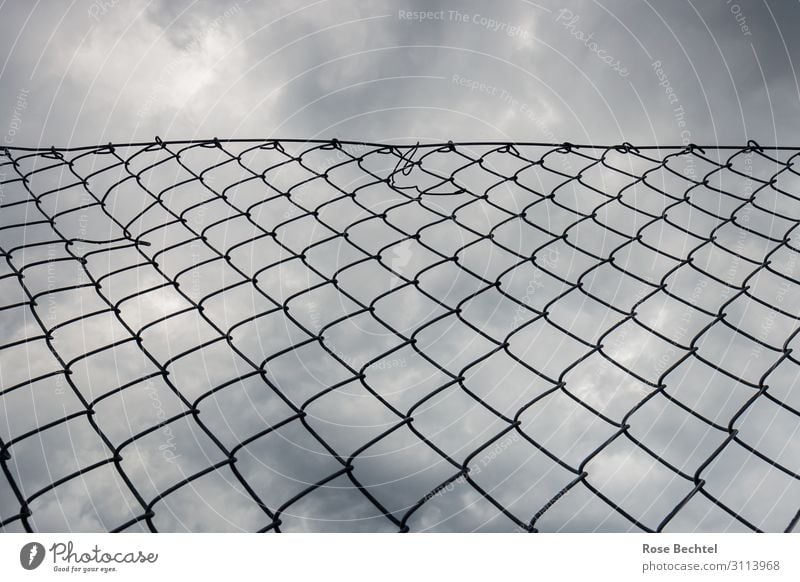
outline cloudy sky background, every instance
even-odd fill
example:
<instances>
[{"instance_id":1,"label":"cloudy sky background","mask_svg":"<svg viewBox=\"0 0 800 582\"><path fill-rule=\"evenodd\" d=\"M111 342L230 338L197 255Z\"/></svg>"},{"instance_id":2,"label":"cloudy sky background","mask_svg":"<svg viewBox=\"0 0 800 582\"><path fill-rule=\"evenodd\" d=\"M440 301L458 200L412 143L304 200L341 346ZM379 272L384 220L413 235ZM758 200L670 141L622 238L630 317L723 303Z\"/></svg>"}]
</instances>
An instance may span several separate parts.
<instances>
[{"instance_id":1,"label":"cloudy sky background","mask_svg":"<svg viewBox=\"0 0 800 582\"><path fill-rule=\"evenodd\" d=\"M558 234L579 218L522 188L549 193L569 209L587 213L608 200L586 186L615 195L633 179L597 164L565 188L555 169L572 176L595 160L549 153L544 168L523 169L549 149L522 149L523 160L476 147L462 152L485 163L456 173L456 182L507 210L506 214L435 179L469 160L435 152L390 188L384 181L398 162L397 154L375 154L332 171L328 179L297 184L351 157L327 150L257 175L288 157L275 151L231 146L241 165L221 151L199 148L182 153L180 165L165 152L130 150L76 159L73 170L38 155L4 167L3 203L0 247L12 256L3 269L2 305L21 301L14 269L25 269L25 288L32 294L89 281L130 264L131 270L104 279L103 294L113 304L136 290L155 289L122 304L118 319L90 288L44 295L39 310L49 326L98 310L102 313L54 332L53 346L73 368L73 387L94 404L97 425L115 446L172 416L183 415L124 448L122 466L147 503L181 480L222 461L242 440L289 421L235 453L241 478L226 465L157 502L153 524L158 530L259 530L271 522L241 484L245 480L273 512L300 492L343 468L293 415L302 407L308 424L345 458L413 413L415 431L403 425L357 456L352 473L398 521L422 498L455 474L470 454L473 484L459 478L411 515L411 530L514 531L519 527L479 494L476 484L526 524L584 469L590 484L651 530L695 487L623 437L580 466L651 389L647 386L679 360L724 304L730 322L779 350L762 348L718 322L693 347L709 361L755 385L795 340L798 306L784 290L791 281L765 271L747 281L767 305L781 304L784 313L769 309L686 265L670 272L692 253L696 266L739 287L768 254L776 271L797 278L797 202L768 187L758 191L761 210L704 187L670 211L674 226L660 221L642 231L644 239L679 260L652 253L636 241L615 254L615 262L656 286L650 287L566 245L514 216L536 201L526 220ZM785 3L529 3L243 2L2 3L3 62L0 98L5 146L45 147L219 136L331 138L394 142L478 140L656 144L794 144L799 92L790 31L799 9ZM705 469L706 490L757 528L783 532L798 511L797 363L784 358L768 379L777 403L761 398L736 420L739 437L784 467L772 467L734 442ZM728 423L756 391L692 357L669 373L668 394L718 426L703 422L660 394L627 418L631 435L690 477L725 440ZM13 446L9 469L28 497L57 479L109 457L73 389L58 375L3 395L3 442L74 412L79 416ZM111 530L144 512L110 463L37 497L31 525L44 530ZM344 474L288 505L280 528L289 531L397 531ZM546 531L634 531L639 529L580 482L542 514L536 525ZM616 201L569 231L575 245L604 257L646 225L647 219ZM659 168L659 159L609 153L608 164L638 176L650 170L648 184L627 188L624 201L658 216L672 203L653 186L680 197L692 182ZM795 193L799 176L761 155L740 153L709 184L746 198L781 170L776 186ZM3 389L61 367L39 340L0 350ZM676 348L629 320L603 338L605 353L641 378L637 379L595 353L575 365L590 349L553 326L554 322L593 345L623 316L597 301L601 298L625 312L660 283L707 314L658 292L640 305L637 320L685 347ZM673 531L736 531L749 529L701 495L695 495L666 528ZM64 262L35 266L50 255L30 244L57 240L49 225L18 226L57 215L58 234L106 241L83 269L63 244L54 251ZM559 466L509 426L519 409L554 387L512 358L517 357L553 380L571 365L565 380L574 397L606 416L605 420L556 389L518 416L523 432L565 463ZM3 311L2 344L42 335L27 306ZM142 345L171 372L165 380L131 341L88 359L82 355L148 326ZM596 298L574 290L548 308L549 316L515 332L504 349L469 368L562 293L586 271L582 283ZM373 313L417 344L443 371L365 312L327 328L390 290ZM692 179L720 168L699 158L683 156L668 167ZM108 195L109 210L134 239L151 243L136 250L97 204L75 213L93 195ZM0 486L0 522L20 510L9 485ZM185 411L209 390L242 377L196 404L208 433ZM195 306L210 294L288 257L248 282ZM404 204L414 187L436 191L422 203ZM745 222L723 224L697 208L727 216L737 213ZM353 375L375 357L365 380L383 402ZM332 230L285 201L285 191ZM507 298L462 268L491 282L500 279ZM25 175L31 192L43 196L37 209L19 178ZM336 197L355 190L363 209ZM267 359L268 391L256 370ZM222 161L200 184L192 176ZM406 13L438 11L422 23ZM469 231L493 234L504 250ZM137 380L131 388L102 399L109 390ZM438 261L455 253L462 269ZM264 316L226 333L237 323L264 311ZM740 227L744 224L775 239L768 241ZM310 336L278 309L282 303ZM335 276L349 299L326 282ZM701 245L713 230L720 245ZM312 338L322 332L330 355ZM455 211L458 220L431 224ZM422 235L412 242L395 229ZM502 179L519 172L519 186Z\"/></svg>"},{"instance_id":2,"label":"cloudy sky background","mask_svg":"<svg viewBox=\"0 0 800 582\"><path fill-rule=\"evenodd\" d=\"M177 137L344 137L367 140L498 139L587 142L681 143L681 131L687 128L694 143L737 143L750 138L766 144L782 142L795 135L799 89L794 63L798 41L791 33L798 16L793 2L677 2L664 5L638 1L541 3L512 1L494 3L366 2L133 2L2 2L2 91L0 109L10 116L20 91L30 91L22 127L14 138L18 145L68 145L151 139L155 135ZM440 19L421 22L405 17L404 12L441 10ZM481 82L497 91L465 88L457 79ZM684 108L686 127L680 129L674 109ZM664 77L679 100L669 103ZM654 71L654 62L662 63L663 78Z\"/></svg>"}]
</instances>

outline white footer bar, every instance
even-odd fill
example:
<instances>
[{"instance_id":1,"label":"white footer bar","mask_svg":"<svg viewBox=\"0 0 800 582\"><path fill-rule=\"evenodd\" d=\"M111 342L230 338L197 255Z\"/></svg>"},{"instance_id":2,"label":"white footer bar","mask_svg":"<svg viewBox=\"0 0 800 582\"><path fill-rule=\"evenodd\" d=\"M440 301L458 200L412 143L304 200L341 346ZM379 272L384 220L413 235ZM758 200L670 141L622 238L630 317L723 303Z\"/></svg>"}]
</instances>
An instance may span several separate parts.
<instances>
[{"instance_id":1,"label":"white footer bar","mask_svg":"<svg viewBox=\"0 0 800 582\"><path fill-rule=\"evenodd\" d=\"M0 580L159 580L178 577L237 582L246 580L375 581L480 580L490 582L549 580L723 580L800 581L800 536L789 534L526 534L290 534L286 535L224 534L5 534L0 537Z\"/></svg>"}]
</instances>

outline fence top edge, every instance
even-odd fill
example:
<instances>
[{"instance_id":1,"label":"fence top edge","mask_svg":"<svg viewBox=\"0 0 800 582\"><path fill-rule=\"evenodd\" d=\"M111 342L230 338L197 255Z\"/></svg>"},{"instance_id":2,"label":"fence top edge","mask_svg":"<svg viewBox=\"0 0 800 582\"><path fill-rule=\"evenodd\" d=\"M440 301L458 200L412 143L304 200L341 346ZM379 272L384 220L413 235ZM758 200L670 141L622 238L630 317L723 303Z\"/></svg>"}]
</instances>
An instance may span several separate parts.
<instances>
[{"instance_id":1,"label":"fence top edge","mask_svg":"<svg viewBox=\"0 0 800 582\"><path fill-rule=\"evenodd\" d=\"M333 138L327 139L277 138L224 138L163 140L157 138L153 141L127 142L111 142L103 144L61 147L51 146L26 146L4 145L0 149L9 151L30 152L72 152L97 150L110 147L121 148L150 146L155 144L170 145L185 145L227 143L265 143L270 142L293 143L303 143L311 145L338 143L344 145L384 148L388 147L405 148L421 147L428 148L445 147L449 145L466 146L516 146L561 148L567 146L572 149L609 150L627 146L635 150L679 150L696 149L727 150L741 150L755 147L761 150L776 150L791 151L800 150L800 145L787 146L771 145L753 145L753 141L737 144L722 145L718 144L704 145L689 144L673 145L660 145L656 144L632 146L626 143L620 144L583 144L504 140L481 140L438 142L411 141L407 143L389 142L376 142Z\"/></svg>"}]
</instances>

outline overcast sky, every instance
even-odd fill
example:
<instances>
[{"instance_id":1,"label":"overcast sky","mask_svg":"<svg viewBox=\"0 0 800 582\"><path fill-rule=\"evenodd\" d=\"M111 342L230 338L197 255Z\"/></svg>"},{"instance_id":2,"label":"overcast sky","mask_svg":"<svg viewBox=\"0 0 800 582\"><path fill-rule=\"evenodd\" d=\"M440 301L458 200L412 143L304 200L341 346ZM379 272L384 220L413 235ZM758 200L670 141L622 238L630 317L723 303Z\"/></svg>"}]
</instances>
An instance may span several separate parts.
<instances>
[{"instance_id":1,"label":"overcast sky","mask_svg":"<svg viewBox=\"0 0 800 582\"><path fill-rule=\"evenodd\" d=\"M416 152L421 164L391 179L398 154L353 148L304 154L303 166L287 152L233 144L226 149L154 150L120 148L112 154L76 154L71 167L43 156L0 158L0 308L43 292L35 311L49 329L78 316L99 313L56 329L50 344L73 371L67 381L28 305L0 310L0 436L4 443L73 413L75 417L13 444L7 470L31 502L33 528L52 531L113 529L142 516L146 505L185 478L192 482L155 502L152 526L161 531L256 531L271 523L266 511L280 511L284 531L396 531L404 517L413 531L516 531L533 520L542 531L635 531L667 525L667 531L785 531L800 507L798 364L785 353L798 343L797 256L800 209L792 197L800 180L786 165L793 151L770 158L753 151L680 155L661 168L661 155L607 152L606 162L543 148L495 151L485 147ZM53 2L0 2L0 130L5 147L46 147L196 138L332 138L399 143L481 140L574 143L797 145L799 87L794 70L800 7L786 2L399 2ZM110 456L100 432L115 446L135 437L123 450L121 465L133 488L110 462L47 491L48 484ZM20 530L18 495L0 473L0 521ZM685 190L706 175L710 179L683 201ZM93 404L95 426L88 422L81 397ZM702 472L703 494L695 494L694 472ZM556 170L582 179L565 186ZM771 396L750 399L768 382ZM623 422L631 429L608 444ZM739 205L757 190L757 205ZM467 462L471 481L456 476ZM96 242L65 246L74 237ZM141 518L129 530L148 530ZM408 202L416 188L428 194Z\"/></svg>"},{"instance_id":2,"label":"overcast sky","mask_svg":"<svg viewBox=\"0 0 800 582\"><path fill-rule=\"evenodd\" d=\"M20 92L28 103L13 139L17 145L68 145L151 139L155 134L175 138L222 136L241 137L342 137L367 140L468 139L506 139L540 141L663 143L738 143L750 138L766 144L784 142L796 135L799 91L796 73L798 8L793 2L538 2L358 2L134 1L60 2L0 2L0 43L2 49L0 109L8 127ZM409 14L424 10L433 12L424 21Z\"/></svg>"}]
</instances>

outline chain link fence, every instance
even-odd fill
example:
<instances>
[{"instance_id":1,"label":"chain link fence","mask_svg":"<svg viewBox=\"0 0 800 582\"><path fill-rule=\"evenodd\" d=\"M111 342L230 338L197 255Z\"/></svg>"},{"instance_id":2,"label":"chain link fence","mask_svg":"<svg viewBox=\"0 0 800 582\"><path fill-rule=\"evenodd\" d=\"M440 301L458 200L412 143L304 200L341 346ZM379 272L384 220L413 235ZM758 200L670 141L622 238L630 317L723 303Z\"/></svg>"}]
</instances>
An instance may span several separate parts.
<instances>
[{"instance_id":1,"label":"chain link fence","mask_svg":"<svg viewBox=\"0 0 800 582\"><path fill-rule=\"evenodd\" d=\"M225 140L167 142L64 149L7 148L0 158L0 525L7 531L794 531L800 518L800 398L797 351L800 309L797 268L800 177L795 164L799 149L759 147L656 147L483 143L389 145L339 141Z\"/></svg>"}]
</instances>

